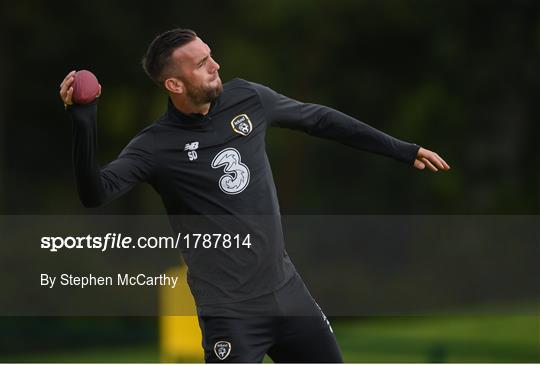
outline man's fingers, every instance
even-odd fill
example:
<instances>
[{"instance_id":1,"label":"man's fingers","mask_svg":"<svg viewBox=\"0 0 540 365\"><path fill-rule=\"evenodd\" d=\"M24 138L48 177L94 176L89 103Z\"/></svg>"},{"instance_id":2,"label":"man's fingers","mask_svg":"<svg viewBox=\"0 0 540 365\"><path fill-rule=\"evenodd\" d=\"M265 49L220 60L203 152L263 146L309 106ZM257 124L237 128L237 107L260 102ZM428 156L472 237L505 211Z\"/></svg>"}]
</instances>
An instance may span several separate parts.
<instances>
[{"instance_id":1,"label":"man's fingers","mask_svg":"<svg viewBox=\"0 0 540 365\"><path fill-rule=\"evenodd\" d=\"M424 157L421 159L424 163L431 171L435 172L439 171L438 170L431 162L428 158Z\"/></svg>"},{"instance_id":2,"label":"man's fingers","mask_svg":"<svg viewBox=\"0 0 540 365\"><path fill-rule=\"evenodd\" d=\"M60 89L59 93L62 100L64 104L71 105L72 103L72 96L73 90L72 86L74 79L75 71L70 71L63 80L60 85Z\"/></svg>"},{"instance_id":3,"label":"man's fingers","mask_svg":"<svg viewBox=\"0 0 540 365\"><path fill-rule=\"evenodd\" d=\"M72 85L73 84L73 80L72 78L68 78L65 82L62 83L60 90L60 95L65 96L68 90Z\"/></svg>"},{"instance_id":4,"label":"man's fingers","mask_svg":"<svg viewBox=\"0 0 540 365\"><path fill-rule=\"evenodd\" d=\"M425 157L427 159L435 166L439 169L446 169L446 168L443 162L435 153L431 153Z\"/></svg>"},{"instance_id":5,"label":"man's fingers","mask_svg":"<svg viewBox=\"0 0 540 365\"><path fill-rule=\"evenodd\" d=\"M60 85L60 87L61 89L63 85L72 77L73 77L76 72L77 71L72 71L70 72L69 72L63 80Z\"/></svg>"},{"instance_id":6,"label":"man's fingers","mask_svg":"<svg viewBox=\"0 0 540 365\"><path fill-rule=\"evenodd\" d=\"M447 170L450 168L448 164L436 153L433 152L433 155L431 159L430 157L430 161L434 162L438 168L445 170Z\"/></svg>"},{"instance_id":7,"label":"man's fingers","mask_svg":"<svg viewBox=\"0 0 540 365\"><path fill-rule=\"evenodd\" d=\"M63 102L67 104L69 104L69 102L67 101L71 101L71 95L73 92L73 88L70 83L69 87L66 83L66 85L64 85L60 91L60 96ZM68 99L69 96L69 100Z\"/></svg>"},{"instance_id":8,"label":"man's fingers","mask_svg":"<svg viewBox=\"0 0 540 365\"><path fill-rule=\"evenodd\" d=\"M73 84L74 80L74 76L71 76L66 79L66 80L62 82L61 87L61 89L63 89L67 91L68 88Z\"/></svg>"},{"instance_id":9,"label":"man's fingers","mask_svg":"<svg viewBox=\"0 0 540 365\"><path fill-rule=\"evenodd\" d=\"M60 89L59 93L62 100L64 104L71 105L72 103L72 97L73 89L72 85L74 81L74 79L75 71L70 71L72 72L68 73L60 85Z\"/></svg>"},{"instance_id":10,"label":"man's fingers","mask_svg":"<svg viewBox=\"0 0 540 365\"><path fill-rule=\"evenodd\" d=\"M446 170L450 169L450 167L447 162L436 153L435 154L435 155L441 162L445 168Z\"/></svg>"},{"instance_id":11,"label":"man's fingers","mask_svg":"<svg viewBox=\"0 0 540 365\"><path fill-rule=\"evenodd\" d=\"M67 91L66 96L64 100L64 103L68 105L72 105L73 103L72 101L73 87L70 87Z\"/></svg>"},{"instance_id":12,"label":"man's fingers","mask_svg":"<svg viewBox=\"0 0 540 365\"><path fill-rule=\"evenodd\" d=\"M73 104L72 100L73 88L74 87L69 87L69 89L67 89L63 95L61 91L61 97L65 107L66 107Z\"/></svg>"},{"instance_id":13,"label":"man's fingers","mask_svg":"<svg viewBox=\"0 0 540 365\"><path fill-rule=\"evenodd\" d=\"M433 170L432 166L436 168L437 169L446 170L450 169L450 166L436 153L432 151L428 150L424 148L420 148L418 152L417 159L421 159L419 160L426 162L425 159L429 162L431 166L427 165L432 171L436 171L437 170Z\"/></svg>"},{"instance_id":14,"label":"man's fingers","mask_svg":"<svg viewBox=\"0 0 540 365\"><path fill-rule=\"evenodd\" d=\"M425 168L425 164L420 161L421 160L415 159L414 163L414 167L418 169L423 170Z\"/></svg>"}]
</instances>

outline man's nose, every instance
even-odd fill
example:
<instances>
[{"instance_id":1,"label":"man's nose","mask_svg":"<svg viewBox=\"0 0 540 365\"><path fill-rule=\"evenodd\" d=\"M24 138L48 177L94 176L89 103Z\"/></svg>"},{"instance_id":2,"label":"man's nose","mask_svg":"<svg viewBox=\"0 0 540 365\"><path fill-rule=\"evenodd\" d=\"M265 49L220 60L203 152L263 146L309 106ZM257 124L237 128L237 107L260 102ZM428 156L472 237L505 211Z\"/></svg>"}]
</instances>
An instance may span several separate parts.
<instances>
[{"instance_id":1,"label":"man's nose","mask_svg":"<svg viewBox=\"0 0 540 365\"><path fill-rule=\"evenodd\" d=\"M220 65L212 58L209 59L211 59L211 63L212 69L211 67L212 72L218 71L220 69Z\"/></svg>"}]
</instances>

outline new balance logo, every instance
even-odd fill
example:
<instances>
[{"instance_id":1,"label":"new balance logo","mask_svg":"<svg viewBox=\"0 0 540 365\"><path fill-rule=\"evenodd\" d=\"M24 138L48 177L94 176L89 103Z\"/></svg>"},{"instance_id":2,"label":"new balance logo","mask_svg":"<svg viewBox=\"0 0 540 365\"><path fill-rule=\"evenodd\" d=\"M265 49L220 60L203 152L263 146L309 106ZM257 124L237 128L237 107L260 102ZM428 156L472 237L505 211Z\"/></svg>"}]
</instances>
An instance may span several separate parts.
<instances>
[{"instance_id":1,"label":"new balance logo","mask_svg":"<svg viewBox=\"0 0 540 365\"><path fill-rule=\"evenodd\" d=\"M197 142L186 143L184 150L185 151L192 151L197 150L199 146L199 142L195 141Z\"/></svg>"},{"instance_id":2,"label":"new balance logo","mask_svg":"<svg viewBox=\"0 0 540 365\"><path fill-rule=\"evenodd\" d=\"M198 155L196 151L197 150L199 146L199 142L198 141L194 141L196 142L186 143L184 150L184 151L188 151L187 155L190 161L193 161L197 159L198 157Z\"/></svg>"}]
</instances>

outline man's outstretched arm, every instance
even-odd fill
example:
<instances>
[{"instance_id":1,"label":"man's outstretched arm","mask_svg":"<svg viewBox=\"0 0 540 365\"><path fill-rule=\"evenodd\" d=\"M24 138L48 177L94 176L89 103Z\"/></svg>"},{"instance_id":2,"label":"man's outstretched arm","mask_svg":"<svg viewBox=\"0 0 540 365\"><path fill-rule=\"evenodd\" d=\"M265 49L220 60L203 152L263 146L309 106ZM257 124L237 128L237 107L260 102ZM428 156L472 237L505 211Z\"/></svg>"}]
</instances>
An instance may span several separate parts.
<instances>
[{"instance_id":1,"label":"man's outstretched arm","mask_svg":"<svg viewBox=\"0 0 540 365\"><path fill-rule=\"evenodd\" d=\"M81 201L85 207L94 207L102 205L112 200L126 192L139 182L148 180L152 170L152 162L151 157L139 139L135 139L125 148L117 159L101 169L96 157L97 143L97 101L84 105L73 104L72 99L74 70L66 76L60 86L60 96L73 122L73 158L77 187Z\"/></svg>"},{"instance_id":2,"label":"man's outstretched arm","mask_svg":"<svg viewBox=\"0 0 540 365\"><path fill-rule=\"evenodd\" d=\"M376 129L358 120L331 108L321 105L299 102L277 93L263 85L253 84L266 111L267 122L271 125L298 130L316 136L337 141L355 148L387 156L412 165L419 169L423 169L427 166L431 171L448 170L450 166L439 156L433 152L414 144L402 141Z\"/></svg>"}]
</instances>

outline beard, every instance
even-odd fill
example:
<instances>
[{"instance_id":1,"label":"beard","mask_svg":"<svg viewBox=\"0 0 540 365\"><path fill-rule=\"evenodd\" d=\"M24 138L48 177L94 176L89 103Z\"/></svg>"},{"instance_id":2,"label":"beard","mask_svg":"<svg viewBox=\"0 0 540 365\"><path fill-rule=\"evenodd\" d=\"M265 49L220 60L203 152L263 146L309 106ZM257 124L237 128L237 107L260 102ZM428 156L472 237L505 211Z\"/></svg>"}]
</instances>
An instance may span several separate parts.
<instances>
[{"instance_id":1,"label":"beard","mask_svg":"<svg viewBox=\"0 0 540 365\"><path fill-rule=\"evenodd\" d=\"M219 83L215 86L206 86L202 85L196 86L189 84L188 85L186 94L191 100L194 104L205 104L210 103L216 100L222 92L223 88L222 84L220 79L218 77Z\"/></svg>"}]
</instances>

